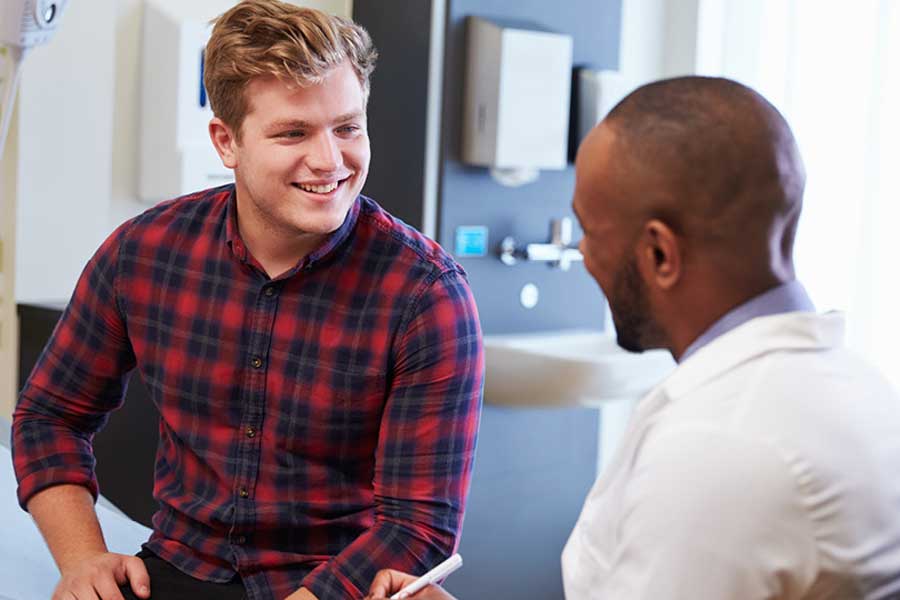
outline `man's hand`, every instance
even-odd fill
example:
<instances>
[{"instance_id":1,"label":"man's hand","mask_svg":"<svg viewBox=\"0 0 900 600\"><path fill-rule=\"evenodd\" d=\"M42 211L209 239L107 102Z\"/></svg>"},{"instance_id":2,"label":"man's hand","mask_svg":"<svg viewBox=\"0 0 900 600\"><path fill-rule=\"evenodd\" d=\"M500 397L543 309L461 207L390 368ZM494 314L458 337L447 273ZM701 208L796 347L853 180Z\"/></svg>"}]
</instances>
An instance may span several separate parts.
<instances>
[{"instance_id":1,"label":"man's hand","mask_svg":"<svg viewBox=\"0 0 900 600\"><path fill-rule=\"evenodd\" d=\"M374 600L387 598L416 580L416 576L393 570L387 569L378 572L372 583L366 600ZM440 586L431 584L409 598L416 600L457 600L445 591Z\"/></svg>"},{"instance_id":2,"label":"man's hand","mask_svg":"<svg viewBox=\"0 0 900 600\"><path fill-rule=\"evenodd\" d=\"M150 598L149 576L142 560L138 557L118 554L108 552L102 535L90 492L80 485L63 484L47 488L34 495L28 502L27 507L44 537L62 576L53 595L53 600L124 600L118 587L129 584L138 598Z\"/></svg>"},{"instance_id":3,"label":"man's hand","mask_svg":"<svg viewBox=\"0 0 900 600\"><path fill-rule=\"evenodd\" d=\"M118 587L129 583L133 592L140 598L150 598L150 578L143 562L139 557L105 552L92 555L65 571L53 594L52 600L125 600Z\"/></svg>"}]
</instances>

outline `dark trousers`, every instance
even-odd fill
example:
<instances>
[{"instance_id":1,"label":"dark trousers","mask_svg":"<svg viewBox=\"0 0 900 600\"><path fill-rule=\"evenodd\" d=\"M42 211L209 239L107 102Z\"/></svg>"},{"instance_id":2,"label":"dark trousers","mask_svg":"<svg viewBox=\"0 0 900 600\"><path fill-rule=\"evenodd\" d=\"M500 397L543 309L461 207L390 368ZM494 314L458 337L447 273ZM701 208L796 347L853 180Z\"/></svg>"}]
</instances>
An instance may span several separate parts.
<instances>
[{"instance_id":1,"label":"dark trousers","mask_svg":"<svg viewBox=\"0 0 900 600\"><path fill-rule=\"evenodd\" d=\"M136 555L143 560L150 578L151 600L245 600L245 591L240 579L225 583L206 582L191 577L149 551L143 550ZM141 600L131 591L130 584L120 588L126 600Z\"/></svg>"}]
</instances>

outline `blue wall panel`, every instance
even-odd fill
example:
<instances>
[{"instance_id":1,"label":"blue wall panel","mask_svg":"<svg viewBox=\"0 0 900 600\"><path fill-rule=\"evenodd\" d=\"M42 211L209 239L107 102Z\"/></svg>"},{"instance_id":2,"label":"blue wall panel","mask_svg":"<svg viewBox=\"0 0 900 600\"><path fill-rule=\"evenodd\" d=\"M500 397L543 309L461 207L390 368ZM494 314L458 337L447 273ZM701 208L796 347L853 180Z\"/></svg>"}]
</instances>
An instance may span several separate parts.
<instances>
[{"instance_id":1,"label":"blue wall panel","mask_svg":"<svg viewBox=\"0 0 900 600\"><path fill-rule=\"evenodd\" d=\"M617 69L621 21L621 0L510 1L506 0L450 0L445 48L442 181L440 199L439 242L452 251L455 227L469 225L487 225L490 230L490 246L495 250L504 236L514 235L520 243L548 241L550 219L572 215L571 199L574 188L574 166L561 171L543 171L536 182L516 188L506 187L495 182L486 169L464 165L459 160L460 155L466 51L465 18L470 15L488 18L525 20L550 30L574 36L573 61L575 65ZM469 274L486 334L546 330L577 327L602 328L604 316L604 302L598 288L580 263L567 272L551 269L542 264L519 264L509 268L492 255L484 258L459 259ZM540 301L534 309L524 309L519 302L519 290L530 281L540 289ZM575 240L580 238L580 230L576 227Z\"/></svg>"}]
</instances>

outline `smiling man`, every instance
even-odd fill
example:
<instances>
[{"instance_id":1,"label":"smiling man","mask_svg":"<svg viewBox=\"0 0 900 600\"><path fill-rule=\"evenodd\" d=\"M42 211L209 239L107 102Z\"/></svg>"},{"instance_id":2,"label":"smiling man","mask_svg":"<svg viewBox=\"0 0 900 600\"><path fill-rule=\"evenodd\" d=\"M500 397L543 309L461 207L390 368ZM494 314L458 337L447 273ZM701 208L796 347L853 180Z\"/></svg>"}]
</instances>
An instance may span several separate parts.
<instances>
[{"instance_id":1,"label":"smiling man","mask_svg":"<svg viewBox=\"0 0 900 600\"><path fill-rule=\"evenodd\" d=\"M214 112L209 134L224 164L234 169L236 183L163 203L119 226L89 261L57 329L19 398L12 440L20 503L33 515L62 573L54 599L180 598L359 598L380 566L423 572L446 558L457 545L472 464L481 400L483 368L479 322L464 272L440 247L360 195L370 163L365 110L375 53L367 32L349 21L273 0L240 2L217 20L206 52L206 85ZM98 492L90 440L121 401L128 374L137 369L160 413L154 496L159 502L152 535L137 557L108 553L92 506Z\"/></svg>"}]
</instances>

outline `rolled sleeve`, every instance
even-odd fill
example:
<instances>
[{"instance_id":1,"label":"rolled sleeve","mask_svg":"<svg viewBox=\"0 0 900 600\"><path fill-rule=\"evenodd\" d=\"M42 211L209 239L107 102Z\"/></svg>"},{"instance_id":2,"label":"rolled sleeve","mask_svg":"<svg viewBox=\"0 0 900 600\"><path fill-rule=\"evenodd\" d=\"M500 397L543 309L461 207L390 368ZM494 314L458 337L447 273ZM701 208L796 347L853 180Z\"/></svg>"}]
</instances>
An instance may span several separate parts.
<instances>
[{"instance_id":1,"label":"rolled sleeve","mask_svg":"<svg viewBox=\"0 0 900 600\"><path fill-rule=\"evenodd\" d=\"M116 277L118 249L127 224L119 228L104 242L85 267L67 307L19 396L13 419L12 436L12 454L18 484L17 497L24 509L31 497L47 487L62 484L84 485L96 498L99 492L94 470L94 460L91 443L92 437L105 423L109 412L121 405L127 374L134 366L134 358L117 302Z\"/></svg>"}]
</instances>

